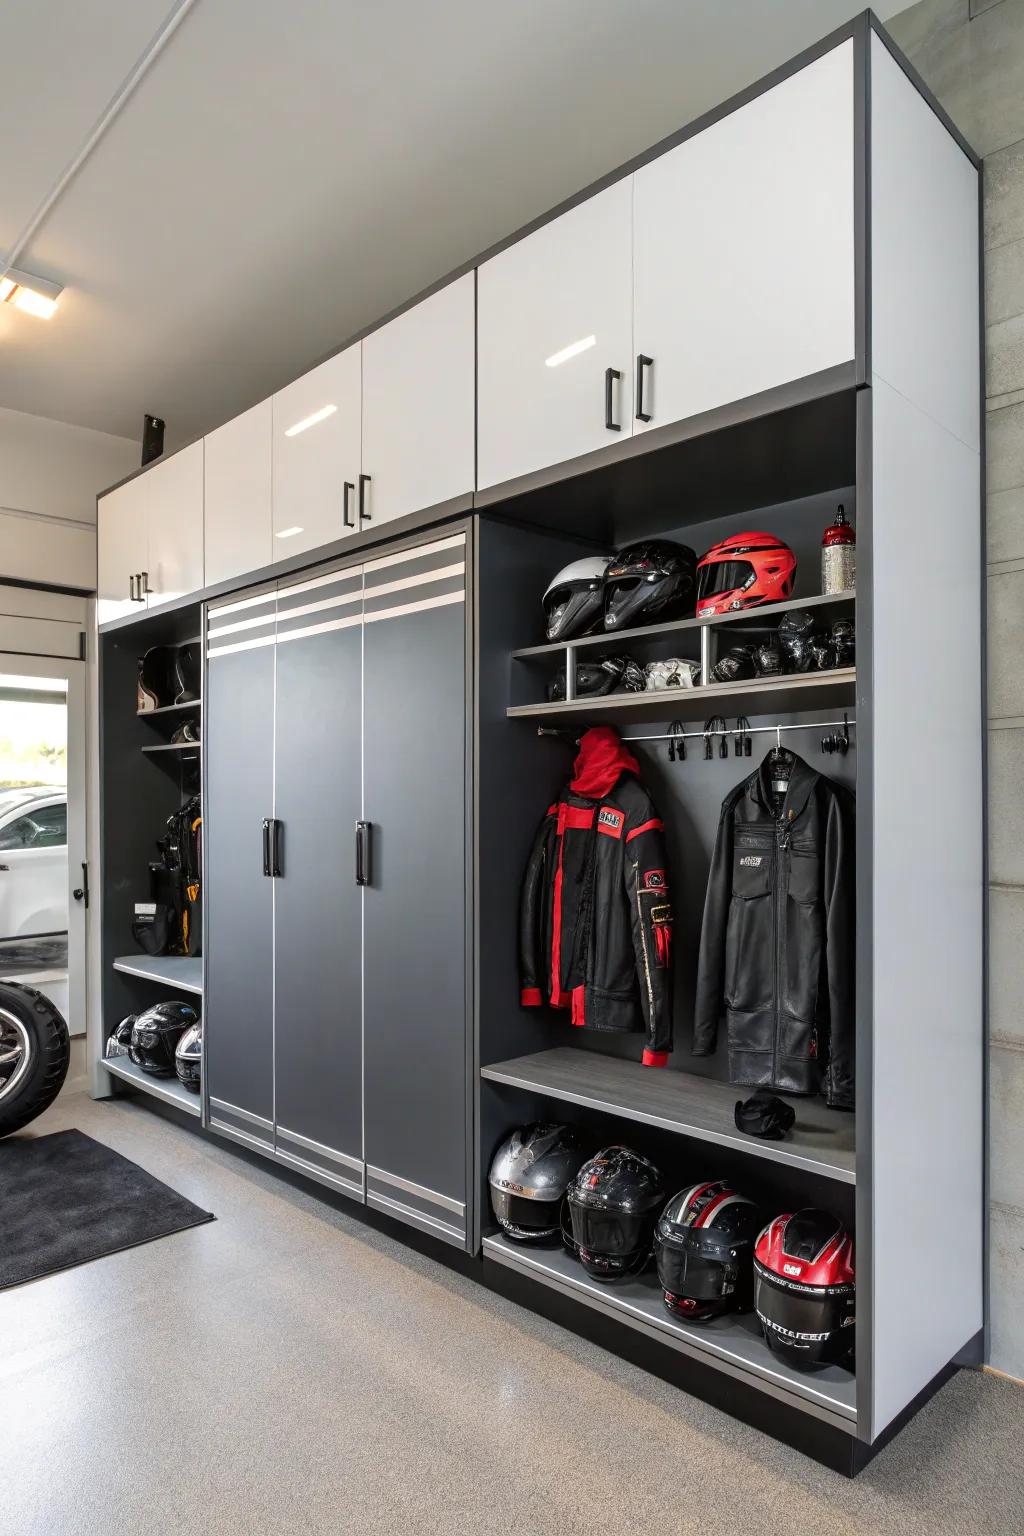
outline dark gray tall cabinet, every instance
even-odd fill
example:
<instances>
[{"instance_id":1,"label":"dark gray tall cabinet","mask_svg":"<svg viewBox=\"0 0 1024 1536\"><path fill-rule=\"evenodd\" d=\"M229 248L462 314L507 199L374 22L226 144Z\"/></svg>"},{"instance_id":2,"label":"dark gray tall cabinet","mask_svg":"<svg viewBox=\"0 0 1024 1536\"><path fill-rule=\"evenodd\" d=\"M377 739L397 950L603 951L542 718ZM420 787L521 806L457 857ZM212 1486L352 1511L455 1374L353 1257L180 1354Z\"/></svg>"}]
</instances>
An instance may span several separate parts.
<instances>
[{"instance_id":1,"label":"dark gray tall cabinet","mask_svg":"<svg viewBox=\"0 0 1024 1536\"><path fill-rule=\"evenodd\" d=\"M328 1184L460 1246L467 1240L467 724L466 537L463 531L359 564L338 565L209 605L205 630L211 725L206 738L206 1028L208 1124Z\"/></svg>"}]
</instances>

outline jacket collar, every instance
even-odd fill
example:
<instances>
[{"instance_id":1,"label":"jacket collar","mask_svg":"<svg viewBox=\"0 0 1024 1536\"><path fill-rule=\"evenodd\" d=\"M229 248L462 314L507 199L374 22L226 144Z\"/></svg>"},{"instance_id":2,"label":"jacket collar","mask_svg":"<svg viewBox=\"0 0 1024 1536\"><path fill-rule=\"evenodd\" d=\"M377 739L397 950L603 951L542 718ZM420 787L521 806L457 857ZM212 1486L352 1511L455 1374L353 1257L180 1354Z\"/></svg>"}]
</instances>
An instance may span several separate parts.
<instances>
[{"instance_id":1,"label":"jacket collar","mask_svg":"<svg viewBox=\"0 0 1024 1536\"><path fill-rule=\"evenodd\" d=\"M617 731L611 727L604 726L587 729L580 742L580 750L574 764L574 775L571 781L571 790L581 796L601 800L610 792L624 772L639 775L639 765L636 759L621 742Z\"/></svg>"},{"instance_id":2,"label":"jacket collar","mask_svg":"<svg viewBox=\"0 0 1024 1536\"><path fill-rule=\"evenodd\" d=\"M777 819L781 822L790 823L797 819L804 809L820 777L819 773L794 752L788 790L780 815ZM766 753L758 768L748 781L750 796L775 820L769 763L770 753Z\"/></svg>"}]
</instances>

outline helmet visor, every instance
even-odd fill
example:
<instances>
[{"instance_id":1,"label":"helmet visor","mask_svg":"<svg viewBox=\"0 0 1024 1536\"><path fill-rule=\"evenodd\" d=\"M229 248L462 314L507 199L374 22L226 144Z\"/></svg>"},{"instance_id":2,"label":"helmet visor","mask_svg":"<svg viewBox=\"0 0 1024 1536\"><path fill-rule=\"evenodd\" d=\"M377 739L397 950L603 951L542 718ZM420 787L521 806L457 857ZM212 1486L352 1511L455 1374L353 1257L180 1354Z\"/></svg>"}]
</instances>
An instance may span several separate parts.
<instances>
[{"instance_id":1,"label":"helmet visor","mask_svg":"<svg viewBox=\"0 0 1024 1536\"><path fill-rule=\"evenodd\" d=\"M755 1308L771 1340L812 1361L823 1357L838 1359L852 1347L855 1316L855 1291L852 1285L822 1288L791 1284L758 1265L755 1269Z\"/></svg>"},{"instance_id":2,"label":"helmet visor","mask_svg":"<svg viewBox=\"0 0 1024 1536\"><path fill-rule=\"evenodd\" d=\"M673 1295L707 1301L717 1300L732 1294L736 1289L739 1278L739 1265L734 1261L718 1259L675 1243L658 1241L656 1245L657 1269L662 1287Z\"/></svg>"},{"instance_id":3,"label":"helmet visor","mask_svg":"<svg viewBox=\"0 0 1024 1536\"><path fill-rule=\"evenodd\" d=\"M559 1233L559 1198L549 1201L527 1198L506 1189L497 1188L491 1185L491 1201L495 1216L503 1229L513 1236L536 1238Z\"/></svg>"},{"instance_id":4,"label":"helmet visor","mask_svg":"<svg viewBox=\"0 0 1024 1536\"><path fill-rule=\"evenodd\" d=\"M569 1200L573 1237L578 1245L597 1254L623 1259L650 1248L655 1213L613 1212L578 1204Z\"/></svg>"},{"instance_id":5,"label":"helmet visor","mask_svg":"<svg viewBox=\"0 0 1024 1536\"><path fill-rule=\"evenodd\" d=\"M753 565L746 560L725 560L706 563L700 566L698 574L698 600L743 588L754 581L755 573Z\"/></svg>"}]
</instances>

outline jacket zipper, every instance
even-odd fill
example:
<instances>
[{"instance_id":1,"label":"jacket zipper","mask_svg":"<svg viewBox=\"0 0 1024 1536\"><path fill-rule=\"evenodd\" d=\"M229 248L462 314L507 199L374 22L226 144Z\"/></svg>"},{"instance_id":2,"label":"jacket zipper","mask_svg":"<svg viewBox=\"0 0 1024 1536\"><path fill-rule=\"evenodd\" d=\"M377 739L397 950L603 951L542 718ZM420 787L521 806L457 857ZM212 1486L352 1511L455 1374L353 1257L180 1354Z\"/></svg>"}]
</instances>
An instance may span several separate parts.
<instances>
[{"instance_id":1,"label":"jacket zipper","mask_svg":"<svg viewBox=\"0 0 1024 1536\"><path fill-rule=\"evenodd\" d=\"M786 867L782 857L789 849L790 829L784 824L777 822L774 841L773 900L774 947L774 983L773 990L774 1012L773 1047L771 1069L773 1086L778 1077L781 1019L780 992L782 929L780 919L783 873Z\"/></svg>"}]
</instances>

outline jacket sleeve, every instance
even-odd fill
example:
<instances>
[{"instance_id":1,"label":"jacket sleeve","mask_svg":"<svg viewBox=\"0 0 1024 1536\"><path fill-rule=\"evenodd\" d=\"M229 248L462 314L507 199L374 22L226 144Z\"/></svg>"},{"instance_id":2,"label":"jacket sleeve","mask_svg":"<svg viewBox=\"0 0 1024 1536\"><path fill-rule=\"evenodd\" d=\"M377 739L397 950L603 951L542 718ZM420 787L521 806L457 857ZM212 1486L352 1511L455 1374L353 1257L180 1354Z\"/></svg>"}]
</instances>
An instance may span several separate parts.
<instances>
[{"instance_id":1,"label":"jacket sleeve","mask_svg":"<svg viewBox=\"0 0 1024 1536\"><path fill-rule=\"evenodd\" d=\"M544 1000L542 988L545 950L543 927L547 867L554 817L550 808L538 828L524 874L521 892L519 930L519 971L522 1006L542 1007Z\"/></svg>"},{"instance_id":2,"label":"jacket sleeve","mask_svg":"<svg viewBox=\"0 0 1024 1536\"><path fill-rule=\"evenodd\" d=\"M730 800L722 810L708 881L701 935L691 1051L694 1056L712 1055L716 1047L718 1026L723 1004L727 926L732 894L733 835L733 808Z\"/></svg>"},{"instance_id":3,"label":"jacket sleeve","mask_svg":"<svg viewBox=\"0 0 1024 1536\"><path fill-rule=\"evenodd\" d=\"M642 1058L643 1066L666 1067L673 1040L672 1007L672 940L673 924L667 870L667 855L663 824L649 804L645 811L625 828L624 875L627 897L630 903L632 935L646 1029L646 1044Z\"/></svg>"},{"instance_id":4,"label":"jacket sleeve","mask_svg":"<svg viewBox=\"0 0 1024 1536\"><path fill-rule=\"evenodd\" d=\"M855 982L854 905L855 901L854 854L854 801L841 792L833 797L826 829L823 873L826 932L826 960L829 995L830 1041L825 1081L826 1103L835 1108L853 1109L855 1100Z\"/></svg>"}]
</instances>

